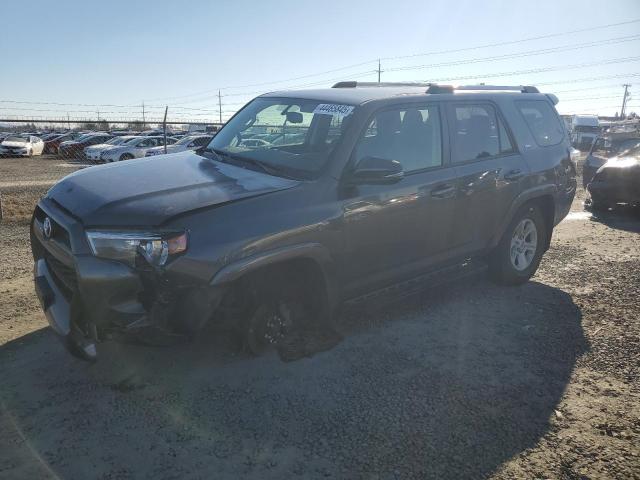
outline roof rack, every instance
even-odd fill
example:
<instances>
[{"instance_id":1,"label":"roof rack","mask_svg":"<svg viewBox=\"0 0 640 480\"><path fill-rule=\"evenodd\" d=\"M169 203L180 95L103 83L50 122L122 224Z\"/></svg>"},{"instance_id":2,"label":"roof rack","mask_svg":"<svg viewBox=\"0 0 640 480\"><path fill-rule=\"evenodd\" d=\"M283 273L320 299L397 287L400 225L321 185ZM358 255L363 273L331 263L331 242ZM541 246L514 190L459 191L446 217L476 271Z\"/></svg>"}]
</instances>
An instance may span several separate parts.
<instances>
[{"instance_id":1,"label":"roof rack","mask_svg":"<svg viewBox=\"0 0 640 480\"><path fill-rule=\"evenodd\" d=\"M522 93L539 93L539 90L534 86L503 86L485 85L481 84L479 85L468 85L455 87L456 90L467 90L490 91L519 91Z\"/></svg>"},{"instance_id":2,"label":"roof rack","mask_svg":"<svg viewBox=\"0 0 640 480\"><path fill-rule=\"evenodd\" d=\"M533 86L506 86L484 85L483 84L477 85L469 85L457 86L445 85L431 84L426 93L432 94L453 93L456 91L514 91L524 93L539 93L539 90Z\"/></svg>"},{"instance_id":3,"label":"roof rack","mask_svg":"<svg viewBox=\"0 0 640 480\"><path fill-rule=\"evenodd\" d=\"M486 85L482 84L476 85L465 85L461 86L441 85L433 83L415 82L369 82L347 81L342 81L333 85L332 88L347 88L370 87L427 87L426 93L431 94L440 94L453 93L456 91L514 91L524 93L539 93L539 90L534 86L506 86Z\"/></svg>"},{"instance_id":4,"label":"roof rack","mask_svg":"<svg viewBox=\"0 0 640 480\"><path fill-rule=\"evenodd\" d=\"M346 88L369 87L429 87L432 83L414 82L369 82L347 81L342 81L333 85L332 88Z\"/></svg>"}]
</instances>

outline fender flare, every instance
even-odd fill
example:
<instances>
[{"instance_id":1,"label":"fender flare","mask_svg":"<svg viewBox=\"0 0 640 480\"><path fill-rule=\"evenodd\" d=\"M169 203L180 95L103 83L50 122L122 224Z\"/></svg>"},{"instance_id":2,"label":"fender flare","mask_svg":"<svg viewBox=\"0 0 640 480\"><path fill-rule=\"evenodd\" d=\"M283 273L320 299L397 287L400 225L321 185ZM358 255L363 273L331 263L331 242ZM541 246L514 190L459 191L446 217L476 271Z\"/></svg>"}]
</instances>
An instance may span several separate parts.
<instances>
[{"instance_id":1,"label":"fender flare","mask_svg":"<svg viewBox=\"0 0 640 480\"><path fill-rule=\"evenodd\" d=\"M551 196L554 200L554 206L555 204L555 197L557 193L557 187L554 185L540 185L527 190L519 194L514 200L496 232L492 238L489 247L493 248L497 246L504 233L518 211L523 205L529 201L545 196ZM552 232L548 231L548 237L550 238Z\"/></svg>"},{"instance_id":2,"label":"fender flare","mask_svg":"<svg viewBox=\"0 0 640 480\"><path fill-rule=\"evenodd\" d=\"M319 243L310 242L285 246L258 253L235 261L221 268L213 277L210 282L211 287L222 287L244 276L261 268L296 259L308 259L314 261L319 266L325 285L328 303L331 307L335 306L336 296L335 289L328 272L333 261L328 249Z\"/></svg>"}]
</instances>

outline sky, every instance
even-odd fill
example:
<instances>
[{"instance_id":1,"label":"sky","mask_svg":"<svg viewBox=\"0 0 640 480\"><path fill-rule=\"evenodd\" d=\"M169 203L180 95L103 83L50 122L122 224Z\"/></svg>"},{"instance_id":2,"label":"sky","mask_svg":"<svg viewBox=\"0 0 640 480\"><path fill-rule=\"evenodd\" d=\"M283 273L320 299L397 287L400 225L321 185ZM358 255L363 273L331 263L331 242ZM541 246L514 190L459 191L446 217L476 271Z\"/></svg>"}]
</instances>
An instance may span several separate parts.
<instances>
[{"instance_id":1,"label":"sky","mask_svg":"<svg viewBox=\"0 0 640 480\"><path fill-rule=\"evenodd\" d=\"M143 1L31 0L27 2L0 0L0 118L101 118L110 120L141 118L143 102L147 120L160 118L168 104L169 119L216 121L219 115L218 89L221 95L223 121L254 96L264 92L292 88L328 87L338 80L376 81L379 58L383 81L436 81L447 84L485 83L503 85L533 84L560 97L559 113L596 113L610 116L621 109L624 82L632 85L628 111L640 111L640 0L579 1L541 0L535 1L454 1L402 0L379 2L374 0L168 1Z\"/></svg>"}]
</instances>

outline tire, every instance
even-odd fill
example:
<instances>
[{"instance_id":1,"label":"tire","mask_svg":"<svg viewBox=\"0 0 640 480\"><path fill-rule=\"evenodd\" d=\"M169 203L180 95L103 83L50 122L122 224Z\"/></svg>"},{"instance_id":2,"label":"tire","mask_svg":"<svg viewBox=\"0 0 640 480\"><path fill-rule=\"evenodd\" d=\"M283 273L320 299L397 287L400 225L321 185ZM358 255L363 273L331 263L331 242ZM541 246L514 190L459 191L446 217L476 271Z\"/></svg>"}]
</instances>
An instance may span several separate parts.
<instances>
[{"instance_id":1,"label":"tire","mask_svg":"<svg viewBox=\"0 0 640 480\"><path fill-rule=\"evenodd\" d=\"M547 226L541 211L536 205L529 204L522 207L514 217L505 231L499 243L492 253L489 260L489 270L492 280L501 285L519 285L525 283L535 274L542 257L547 237Z\"/></svg>"},{"instance_id":2,"label":"tire","mask_svg":"<svg viewBox=\"0 0 640 480\"><path fill-rule=\"evenodd\" d=\"M300 345L300 338L311 336L313 331L330 330L331 317L326 314L327 310L322 295L318 295L318 290L310 286L315 285L315 281L305 273L306 269L295 269L289 268L271 268L255 273L238 284L237 298L231 302L239 307L236 313L240 318L235 323L244 348L248 352L256 357L275 350L281 356L290 356Z\"/></svg>"},{"instance_id":3,"label":"tire","mask_svg":"<svg viewBox=\"0 0 640 480\"><path fill-rule=\"evenodd\" d=\"M585 202L585 208L586 208L594 212L606 212L612 205L606 202L601 199L597 199L592 196Z\"/></svg>"},{"instance_id":4,"label":"tire","mask_svg":"<svg viewBox=\"0 0 640 480\"><path fill-rule=\"evenodd\" d=\"M127 153L120 155L119 161L123 161L130 160L134 158L133 155Z\"/></svg>"}]
</instances>

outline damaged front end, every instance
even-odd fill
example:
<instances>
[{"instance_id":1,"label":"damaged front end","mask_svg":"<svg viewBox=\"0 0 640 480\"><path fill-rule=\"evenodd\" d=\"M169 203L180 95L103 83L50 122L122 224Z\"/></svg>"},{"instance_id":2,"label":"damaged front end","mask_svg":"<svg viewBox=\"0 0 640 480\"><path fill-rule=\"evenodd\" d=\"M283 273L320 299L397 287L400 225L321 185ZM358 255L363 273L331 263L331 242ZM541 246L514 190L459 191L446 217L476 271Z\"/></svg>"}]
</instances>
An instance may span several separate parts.
<instances>
[{"instance_id":1,"label":"damaged front end","mask_svg":"<svg viewBox=\"0 0 640 480\"><path fill-rule=\"evenodd\" d=\"M145 343L162 344L173 343L190 336L205 324L219 304L223 293L222 289L174 272L169 268L171 261L187 250L187 233L140 233L104 231L86 231L78 221L46 197L39 204L32 219L31 234L36 291L51 327L63 340L68 349L75 355L88 360L96 360L96 344L102 341L121 337L134 338Z\"/></svg>"}]
</instances>

